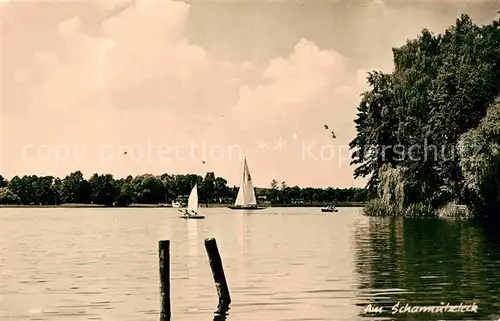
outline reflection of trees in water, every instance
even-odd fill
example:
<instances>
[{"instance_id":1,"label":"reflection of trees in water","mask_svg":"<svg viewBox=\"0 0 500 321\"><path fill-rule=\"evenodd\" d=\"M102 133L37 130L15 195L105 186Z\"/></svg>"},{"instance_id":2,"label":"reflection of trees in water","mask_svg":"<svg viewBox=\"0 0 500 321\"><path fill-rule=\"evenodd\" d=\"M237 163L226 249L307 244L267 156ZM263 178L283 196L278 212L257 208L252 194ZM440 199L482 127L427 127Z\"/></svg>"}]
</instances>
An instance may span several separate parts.
<instances>
[{"instance_id":1,"label":"reflection of trees in water","mask_svg":"<svg viewBox=\"0 0 500 321\"><path fill-rule=\"evenodd\" d=\"M354 231L355 267L358 274L358 287L361 291L359 297L360 313L369 303L382 306L389 312L382 315L394 317L390 312L391 307L400 300L402 304L419 305L439 305L441 302L455 304L476 302L480 309L478 314L446 314L447 319L464 317L483 318L500 311L500 250L498 244L492 244L492 239L498 240L482 227L469 221L453 221L430 219L415 220L400 218L370 218L365 224L357 226ZM421 313L415 318L430 320L436 318L442 318L446 315Z\"/></svg>"}]
</instances>

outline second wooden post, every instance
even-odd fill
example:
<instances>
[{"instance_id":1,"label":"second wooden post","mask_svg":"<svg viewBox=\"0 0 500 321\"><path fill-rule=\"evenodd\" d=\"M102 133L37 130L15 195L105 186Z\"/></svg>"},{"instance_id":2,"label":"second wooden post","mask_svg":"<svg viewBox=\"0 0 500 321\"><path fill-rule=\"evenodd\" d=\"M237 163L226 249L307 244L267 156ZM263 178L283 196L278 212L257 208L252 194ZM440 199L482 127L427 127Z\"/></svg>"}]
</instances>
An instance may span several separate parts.
<instances>
[{"instance_id":1,"label":"second wooden post","mask_svg":"<svg viewBox=\"0 0 500 321\"><path fill-rule=\"evenodd\" d=\"M217 291L219 299L218 312L225 312L229 310L229 306L231 302L229 291L224 272L222 262L217 245L215 238L206 238L205 241L205 247L208 255L209 261Z\"/></svg>"}]
</instances>

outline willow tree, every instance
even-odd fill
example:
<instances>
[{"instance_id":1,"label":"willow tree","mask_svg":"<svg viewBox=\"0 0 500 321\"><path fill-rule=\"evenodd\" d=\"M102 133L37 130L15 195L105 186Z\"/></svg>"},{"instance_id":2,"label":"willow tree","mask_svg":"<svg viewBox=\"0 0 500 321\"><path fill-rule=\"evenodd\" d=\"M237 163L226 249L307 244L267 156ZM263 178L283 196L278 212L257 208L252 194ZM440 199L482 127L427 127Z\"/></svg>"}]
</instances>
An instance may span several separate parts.
<instances>
[{"instance_id":1,"label":"willow tree","mask_svg":"<svg viewBox=\"0 0 500 321\"><path fill-rule=\"evenodd\" d=\"M479 203L479 207L483 207L487 210L486 213L497 213L500 206L500 98L488 111L487 115L478 126L462 136L459 142L459 149L461 160L460 164L465 180L465 186L471 193L475 201Z\"/></svg>"}]
</instances>

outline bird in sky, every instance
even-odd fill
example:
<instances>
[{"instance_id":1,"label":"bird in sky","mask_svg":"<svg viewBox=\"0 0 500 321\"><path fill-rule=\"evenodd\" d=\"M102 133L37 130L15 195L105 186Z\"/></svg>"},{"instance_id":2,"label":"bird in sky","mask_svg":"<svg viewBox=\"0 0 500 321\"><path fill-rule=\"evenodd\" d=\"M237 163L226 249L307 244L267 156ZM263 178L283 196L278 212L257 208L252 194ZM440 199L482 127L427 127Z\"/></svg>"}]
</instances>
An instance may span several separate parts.
<instances>
[{"instance_id":1,"label":"bird in sky","mask_svg":"<svg viewBox=\"0 0 500 321\"><path fill-rule=\"evenodd\" d=\"M333 138L335 139L336 137L335 133L333 132L335 131L331 131L332 137ZM324 125L325 129L328 130L329 128L329 126L328 125Z\"/></svg>"}]
</instances>

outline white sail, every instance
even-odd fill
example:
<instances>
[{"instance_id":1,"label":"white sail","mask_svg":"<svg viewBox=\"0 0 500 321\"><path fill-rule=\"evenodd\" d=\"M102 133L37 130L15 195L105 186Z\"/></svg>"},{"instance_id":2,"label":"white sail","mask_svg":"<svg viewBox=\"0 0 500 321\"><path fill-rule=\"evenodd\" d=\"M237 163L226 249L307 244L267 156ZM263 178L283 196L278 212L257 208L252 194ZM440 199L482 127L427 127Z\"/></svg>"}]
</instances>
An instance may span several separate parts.
<instances>
[{"instance_id":1,"label":"white sail","mask_svg":"<svg viewBox=\"0 0 500 321\"><path fill-rule=\"evenodd\" d=\"M188 206L187 210L190 212L192 211L196 213L198 212L198 199L197 184L195 184L189 196L188 201Z\"/></svg>"},{"instance_id":2,"label":"white sail","mask_svg":"<svg viewBox=\"0 0 500 321\"><path fill-rule=\"evenodd\" d=\"M242 206L244 207L257 204L254 187L249 169L247 162L245 157L243 171L242 182L238 192L236 200L234 206Z\"/></svg>"}]
</instances>

